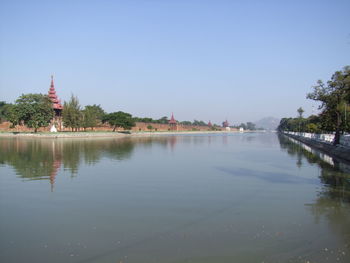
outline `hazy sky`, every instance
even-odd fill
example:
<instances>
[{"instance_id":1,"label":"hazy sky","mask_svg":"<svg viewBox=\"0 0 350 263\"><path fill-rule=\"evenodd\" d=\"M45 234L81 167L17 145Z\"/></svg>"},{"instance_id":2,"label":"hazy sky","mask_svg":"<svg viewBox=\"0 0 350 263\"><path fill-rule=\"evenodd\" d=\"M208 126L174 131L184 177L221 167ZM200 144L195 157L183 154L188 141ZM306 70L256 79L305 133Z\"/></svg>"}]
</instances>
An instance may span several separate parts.
<instances>
[{"instance_id":1,"label":"hazy sky","mask_svg":"<svg viewBox=\"0 0 350 263\"><path fill-rule=\"evenodd\" d=\"M243 1L205 0L111 1L30 1L0 0L0 99L11 103L22 93L47 93L50 83L50 75L54 74L57 93L62 101L70 98L71 94L77 95L82 105L99 104L108 112L122 110L137 116L147 116L158 118L173 113L178 120L190 120L197 119L219 123L227 118L231 124L256 120L267 116L282 117L297 116L296 109L301 106L306 110L306 115L311 114L314 103L304 98L318 79L328 80L334 71L350 64L350 1L321 1Z\"/></svg>"}]
</instances>

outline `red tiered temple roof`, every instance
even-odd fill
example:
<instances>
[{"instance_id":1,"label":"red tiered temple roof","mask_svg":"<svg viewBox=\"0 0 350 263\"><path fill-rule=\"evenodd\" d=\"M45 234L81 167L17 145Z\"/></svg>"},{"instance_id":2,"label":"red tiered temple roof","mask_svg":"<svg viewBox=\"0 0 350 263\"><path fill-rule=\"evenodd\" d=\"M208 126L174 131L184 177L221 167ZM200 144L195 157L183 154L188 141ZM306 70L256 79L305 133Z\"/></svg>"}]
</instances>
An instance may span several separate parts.
<instances>
[{"instance_id":1,"label":"red tiered temple roof","mask_svg":"<svg viewBox=\"0 0 350 263\"><path fill-rule=\"evenodd\" d=\"M174 118L173 112L170 120L169 123L170 124L177 124L176 120Z\"/></svg>"},{"instance_id":2,"label":"red tiered temple roof","mask_svg":"<svg viewBox=\"0 0 350 263\"><path fill-rule=\"evenodd\" d=\"M56 93L54 86L53 76L51 76L51 83L50 88L48 94L48 95L51 100L53 104L53 108L58 110L62 110L63 108L63 106L62 106L60 101L57 96Z\"/></svg>"},{"instance_id":3,"label":"red tiered temple roof","mask_svg":"<svg viewBox=\"0 0 350 263\"><path fill-rule=\"evenodd\" d=\"M210 127L212 127L212 124L210 120L208 123L209 128Z\"/></svg>"},{"instance_id":4,"label":"red tiered temple roof","mask_svg":"<svg viewBox=\"0 0 350 263\"><path fill-rule=\"evenodd\" d=\"M223 123L223 127L226 127L224 128L229 127L229 124L227 120L226 119Z\"/></svg>"}]
</instances>

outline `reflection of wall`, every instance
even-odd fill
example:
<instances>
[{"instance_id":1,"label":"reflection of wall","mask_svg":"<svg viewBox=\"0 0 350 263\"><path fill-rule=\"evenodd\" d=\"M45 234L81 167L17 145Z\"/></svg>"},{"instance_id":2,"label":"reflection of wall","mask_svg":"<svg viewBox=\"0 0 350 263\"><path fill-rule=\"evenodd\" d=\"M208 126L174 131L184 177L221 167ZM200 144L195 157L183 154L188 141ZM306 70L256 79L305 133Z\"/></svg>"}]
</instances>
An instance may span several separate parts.
<instances>
[{"instance_id":1,"label":"reflection of wall","mask_svg":"<svg viewBox=\"0 0 350 263\"><path fill-rule=\"evenodd\" d=\"M174 130L179 131L190 131L194 130L199 131L207 131L211 130L211 127L207 126L203 126L187 125L177 124L175 129L168 124L147 123L142 122L136 122L136 126L131 129L134 131L151 131L146 127L151 126L154 128L151 130L164 131ZM219 128L224 131L225 129L223 128ZM236 131L238 129L232 129Z\"/></svg>"},{"instance_id":2,"label":"reflection of wall","mask_svg":"<svg viewBox=\"0 0 350 263\"><path fill-rule=\"evenodd\" d=\"M329 224L331 231L339 237L340 244L346 244L341 247L332 247L337 244L329 244L327 256L329 262L336 262L342 259L342 262L349 262L350 258L350 172L350 165L344 162L340 162L328 156L321 154L317 151L310 148L302 143L284 135L279 135L280 147L290 155L307 161L308 163L316 165L320 168L320 172L319 177L321 182L324 186L315 198L315 202L307 205L314 216L316 222L324 220Z\"/></svg>"},{"instance_id":3,"label":"reflection of wall","mask_svg":"<svg viewBox=\"0 0 350 263\"><path fill-rule=\"evenodd\" d=\"M329 163L329 164L334 166L334 162L332 157L326 154L313 149L309 146L292 138L288 137L288 139L292 141L294 143L299 145L305 150L317 156L322 160L325 162Z\"/></svg>"},{"instance_id":4,"label":"reflection of wall","mask_svg":"<svg viewBox=\"0 0 350 263\"><path fill-rule=\"evenodd\" d=\"M288 154L292 156L296 156L299 162L305 160L309 163L318 165L320 168L320 179L322 183L326 186L325 191L333 196L341 196L344 200L348 200L350 202L350 163L341 162L318 151L310 148L302 143L284 135L279 135L280 145L282 149L287 151Z\"/></svg>"},{"instance_id":5,"label":"reflection of wall","mask_svg":"<svg viewBox=\"0 0 350 263\"><path fill-rule=\"evenodd\" d=\"M332 144L334 140L335 135L333 134L317 134L313 133L297 132L291 132L285 131L284 133L300 137L316 141ZM340 145L342 145L344 147L350 148L350 135L341 135L340 138Z\"/></svg>"},{"instance_id":6,"label":"reflection of wall","mask_svg":"<svg viewBox=\"0 0 350 263\"><path fill-rule=\"evenodd\" d=\"M54 185L61 167L70 171L72 175L77 174L81 163L92 164L97 162L104 156L118 160L124 160L130 158L136 146L144 146L148 147L155 143L174 148L177 140L175 136L173 137L161 137L157 138L153 137L127 138L114 138L78 139L44 139L22 138L0 138L0 163L6 164L12 166L18 175L22 178L28 180L49 180L51 184L52 190L54 190Z\"/></svg>"}]
</instances>

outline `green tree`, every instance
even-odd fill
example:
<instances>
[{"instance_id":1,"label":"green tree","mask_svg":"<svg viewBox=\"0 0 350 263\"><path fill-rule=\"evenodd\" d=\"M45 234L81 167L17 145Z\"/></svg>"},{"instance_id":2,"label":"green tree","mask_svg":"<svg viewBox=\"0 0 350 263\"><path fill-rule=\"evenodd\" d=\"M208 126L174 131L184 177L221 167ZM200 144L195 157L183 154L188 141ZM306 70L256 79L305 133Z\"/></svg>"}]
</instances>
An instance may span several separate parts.
<instances>
[{"instance_id":1,"label":"green tree","mask_svg":"<svg viewBox=\"0 0 350 263\"><path fill-rule=\"evenodd\" d=\"M190 121L183 121L181 122L180 123L180 124L185 125L190 125L188 126L192 125L192 122Z\"/></svg>"},{"instance_id":2,"label":"green tree","mask_svg":"<svg viewBox=\"0 0 350 263\"><path fill-rule=\"evenodd\" d=\"M97 105L93 104L95 105L87 105L82 112L82 125L84 128L85 129L89 127L93 129L95 127L102 121L105 114L104 110L99 106L101 105Z\"/></svg>"},{"instance_id":3,"label":"green tree","mask_svg":"<svg viewBox=\"0 0 350 263\"><path fill-rule=\"evenodd\" d=\"M105 120L106 121L113 127L113 131L115 131L117 127L123 128L125 130L129 130L133 127L135 126L135 121L131 114L120 111L116 112L115 112L107 114Z\"/></svg>"},{"instance_id":4,"label":"green tree","mask_svg":"<svg viewBox=\"0 0 350 263\"><path fill-rule=\"evenodd\" d=\"M205 121L199 120L201 121L197 120L194 120L193 123L193 125L198 126L207 126L207 123L203 122Z\"/></svg>"},{"instance_id":5,"label":"green tree","mask_svg":"<svg viewBox=\"0 0 350 263\"><path fill-rule=\"evenodd\" d=\"M246 124L246 128L249 130L256 130L256 125L255 124L251 122L247 122Z\"/></svg>"},{"instance_id":6,"label":"green tree","mask_svg":"<svg viewBox=\"0 0 350 263\"><path fill-rule=\"evenodd\" d=\"M8 120L12 123L12 127L18 124L24 124L30 128L34 128L34 132L37 132L38 128L49 126L50 122L54 115L54 111L52 107L52 103L47 95L37 94L23 94L18 98L13 106L9 108L9 112L7 114Z\"/></svg>"},{"instance_id":7,"label":"green tree","mask_svg":"<svg viewBox=\"0 0 350 263\"><path fill-rule=\"evenodd\" d=\"M148 125L147 128L147 129L152 130L153 128L153 126L152 125Z\"/></svg>"},{"instance_id":8,"label":"green tree","mask_svg":"<svg viewBox=\"0 0 350 263\"><path fill-rule=\"evenodd\" d=\"M0 101L0 123L1 123L6 120L8 120L8 117L11 107L14 105L10 104L9 104L4 101Z\"/></svg>"},{"instance_id":9,"label":"green tree","mask_svg":"<svg viewBox=\"0 0 350 263\"><path fill-rule=\"evenodd\" d=\"M297 110L300 120L303 116L302 116L304 112L305 111L301 108L303 107L299 107Z\"/></svg>"},{"instance_id":10,"label":"green tree","mask_svg":"<svg viewBox=\"0 0 350 263\"><path fill-rule=\"evenodd\" d=\"M156 123L164 124L168 124L169 120L168 121L168 117L164 116L163 117L157 120L156 119Z\"/></svg>"},{"instance_id":11,"label":"green tree","mask_svg":"<svg viewBox=\"0 0 350 263\"><path fill-rule=\"evenodd\" d=\"M244 128L242 129L247 130L247 125L243 123L242 122L239 126L239 128Z\"/></svg>"},{"instance_id":12,"label":"green tree","mask_svg":"<svg viewBox=\"0 0 350 263\"><path fill-rule=\"evenodd\" d=\"M331 125L326 126L333 126L335 131L334 145L339 144L340 134L342 132L349 126L346 118L348 113L347 111L347 107L350 103L350 66L346 66L342 71L337 71L332 75L331 79L326 84L319 80L316 86L313 87L313 92L307 94L307 98L310 99L321 102L319 109L323 110L322 111L321 116L323 116L322 121L325 122L330 122Z\"/></svg>"},{"instance_id":13,"label":"green tree","mask_svg":"<svg viewBox=\"0 0 350 263\"><path fill-rule=\"evenodd\" d=\"M277 129L280 131L291 131L295 132L299 130L299 122L297 118L282 118L279 125Z\"/></svg>"},{"instance_id":14,"label":"green tree","mask_svg":"<svg viewBox=\"0 0 350 263\"><path fill-rule=\"evenodd\" d=\"M81 107L79 103L78 99L76 96L72 95L70 101L68 102L64 102L64 108L63 106L62 116L64 124L66 127L70 127L73 131L77 131L82 125L82 116Z\"/></svg>"},{"instance_id":15,"label":"green tree","mask_svg":"<svg viewBox=\"0 0 350 263\"><path fill-rule=\"evenodd\" d=\"M134 117L135 122L139 122L150 123L155 123L156 121L151 118L147 117L139 118L141 117Z\"/></svg>"},{"instance_id":16,"label":"green tree","mask_svg":"<svg viewBox=\"0 0 350 263\"><path fill-rule=\"evenodd\" d=\"M319 130L317 125L314 123L308 123L307 125L306 123L305 131L307 132L314 133L318 133Z\"/></svg>"},{"instance_id":17,"label":"green tree","mask_svg":"<svg viewBox=\"0 0 350 263\"><path fill-rule=\"evenodd\" d=\"M298 118L299 126L298 132L301 132L301 128L303 116L304 110L303 111L302 107L299 107L297 110L298 114Z\"/></svg>"}]
</instances>

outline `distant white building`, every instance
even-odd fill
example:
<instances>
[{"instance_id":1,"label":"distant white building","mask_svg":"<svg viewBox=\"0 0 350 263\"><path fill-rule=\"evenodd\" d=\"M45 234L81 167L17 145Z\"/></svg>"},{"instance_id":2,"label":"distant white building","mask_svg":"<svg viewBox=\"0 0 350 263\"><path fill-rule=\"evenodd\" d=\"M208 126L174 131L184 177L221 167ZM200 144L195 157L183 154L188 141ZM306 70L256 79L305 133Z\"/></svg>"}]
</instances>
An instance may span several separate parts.
<instances>
[{"instance_id":1,"label":"distant white building","mask_svg":"<svg viewBox=\"0 0 350 263\"><path fill-rule=\"evenodd\" d=\"M244 132L244 128L242 127L240 127L239 130L239 132Z\"/></svg>"}]
</instances>

